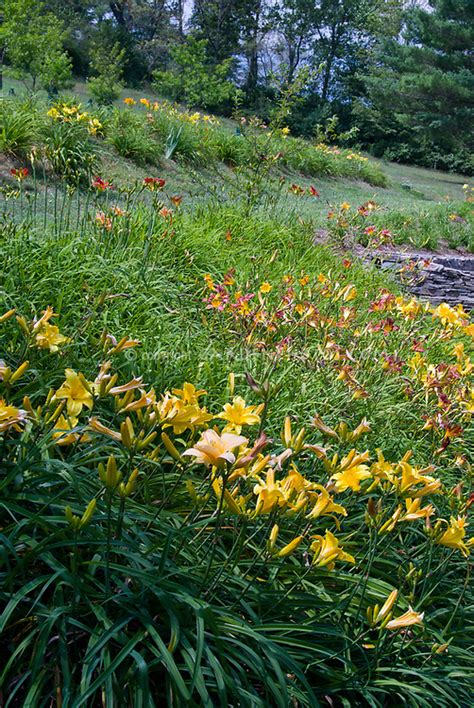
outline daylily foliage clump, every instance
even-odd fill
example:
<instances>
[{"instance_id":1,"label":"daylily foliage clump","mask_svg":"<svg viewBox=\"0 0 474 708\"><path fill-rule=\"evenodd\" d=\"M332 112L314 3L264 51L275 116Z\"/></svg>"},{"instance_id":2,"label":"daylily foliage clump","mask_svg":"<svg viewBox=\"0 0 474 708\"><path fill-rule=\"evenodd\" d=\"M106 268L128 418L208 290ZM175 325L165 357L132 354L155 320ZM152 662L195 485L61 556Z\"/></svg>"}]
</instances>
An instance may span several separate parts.
<instances>
[{"instance_id":1,"label":"daylily foliage clump","mask_svg":"<svg viewBox=\"0 0 474 708\"><path fill-rule=\"evenodd\" d=\"M271 419L274 391L270 382L230 375L218 401L189 381L162 392L137 372L129 379L122 374L124 355L140 346L139 340L103 331L86 371L70 365L75 345L73 331L62 331L61 318L49 307L31 319L12 308L0 316L0 336L5 352L0 371L0 433L5 474L2 485L11 513L3 516L2 527L13 538L5 553L3 600L12 602L2 621L7 642L16 643L21 622L39 640L45 630L49 595L44 589L35 611L25 616L23 604L34 600L44 562L60 563L62 600L74 613L59 620L65 637L75 638L75 653L80 660L69 670L78 674L94 640L88 628L100 605L107 608L145 661L152 662L157 651L171 673L187 677L186 643L195 640L191 626L183 619L182 638L174 628L177 620L161 616L153 593L167 592L166 612L180 613L177 586L187 589L203 612L229 612L224 622L248 623L250 642L271 642L255 623L256 598L273 597L260 621L280 622L277 606L295 617L294 642L304 641L297 632L316 632L321 610L330 628L340 626L333 607L353 624L351 635L357 663L385 661L393 652L416 667L419 653L433 663L453 641L462 594L453 614L441 621L429 587L442 582L446 570L467 581L474 538L469 533L472 479L468 460L458 453L448 465L446 451L459 440L472 410L471 364L463 347L472 335L470 320L462 308L430 308L383 292L378 300L363 305L378 316L351 338L358 345L363 342L381 376L391 375L415 399L421 395L436 411L426 424L421 420L415 430L432 429L441 414L457 432L449 436L444 424L438 462L422 465L409 448L398 458L386 456L382 439L374 449L367 441L376 433L369 418L332 425L315 409L301 423L289 415L278 421ZM291 331L280 354L290 356L302 329L321 340L320 355L353 398L368 398L372 392L362 379L365 363L337 339L355 323L356 288L351 284L320 275L313 290L308 275L285 277L282 286L264 283L242 309L242 294L230 295L222 310L245 332L247 346L275 347L275 337ZM321 689L309 646L305 660L293 653L291 637L279 661L296 671L278 687L310 704ZM424 359L431 340L413 346L415 321L428 316L454 361L434 364ZM403 330L412 358L386 372L388 335L379 325L391 314L390 332ZM142 608L134 621L151 633L152 643L124 616L120 601L126 599ZM14 687L19 672L14 653L3 670L7 681ZM186 678L173 684L185 702L191 698L193 687ZM99 667L84 679L87 695L94 696ZM13 533L21 516L29 528L31 542ZM216 670L218 658L200 657L199 670ZM210 302L224 294L207 275ZM52 543L47 560L37 558L37 545ZM60 644L48 648L46 661L59 659ZM305 587L320 596L317 603L306 603ZM218 690L217 675L205 687L211 696ZM14 599L17 583L24 587L23 603ZM251 686L260 684L249 665ZM132 674L135 659L132 652L127 663ZM335 631L333 653L342 639ZM387 549L390 553L390 573L385 568ZM349 366L349 380L339 376ZM154 577L152 590L146 574Z\"/></svg>"}]
</instances>

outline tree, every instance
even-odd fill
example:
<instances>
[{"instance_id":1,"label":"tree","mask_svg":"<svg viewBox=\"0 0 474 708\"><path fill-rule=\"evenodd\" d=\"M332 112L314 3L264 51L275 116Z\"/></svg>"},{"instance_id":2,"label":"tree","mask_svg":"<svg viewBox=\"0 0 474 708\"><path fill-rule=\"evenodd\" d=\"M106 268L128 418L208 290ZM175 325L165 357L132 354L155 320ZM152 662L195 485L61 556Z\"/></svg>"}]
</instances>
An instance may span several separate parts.
<instances>
[{"instance_id":1,"label":"tree","mask_svg":"<svg viewBox=\"0 0 474 708\"><path fill-rule=\"evenodd\" d=\"M402 0L322 0L314 3L313 22L314 41L312 45L312 60L315 65L324 64L319 83L319 90L322 103L326 104L337 98L339 93L347 95L347 80L355 71L365 67L367 60L380 35L392 37L398 30L398 11Z\"/></svg>"},{"instance_id":2,"label":"tree","mask_svg":"<svg viewBox=\"0 0 474 708\"><path fill-rule=\"evenodd\" d=\"M308 62L310 58L309 53L310 43L314 27L315 13L315 4L306 0L278 0L269 11L268 18L273 30L277 33L277 39L274 48L287 68L286 80L291 83L299 66L303 61Z\"/></svg>"},{"instance_id":3,"label":"tree","mask_svg":"<svg viewBox=\"0 0 474 708\"><path fill-rule=\"evenodd\" d=\"M3 8L4 21L0 26L0 44L4 49L7 61L13 74L24 81L33 92L39 84L48 90L64 88L71 83L71 59L62 47L66 32L62 22L54 15L46 11L44 5L36 0L5 0Z\"/></svg>"},{"instance_id":4,"label":"tree","mask_svg":"<svg viewBox=\"0 0 474 708\"><path fill-rule=\"evenodd\" d=\"M396 159L419 162L428 166L473 171L472 155L474 144L471 128L474 121L474 57L472 50L474 43L474 6L471 0L431 0L429 8L414 7L405 12L403 31L400 40L382 43L372 70L363 83L366 98L360 100L354 112L365 129L368 145L371 141L376 150Z\"/></svg>"},{"instance_id":5,"label":"tree","mask_svg":"<svg viewBox=\"0 0 474 708\"><path fill-rule=\"evenodd\" d=\"M209 61L215 63L228 59L237 53L239 48L241 15L238 0L195 0L191 22L194 34L200 39L205 39Z\"/></svg>"},{"instance_id":6,"label":"tree","mask_svg":"<svg viewBox=\"0 0 474 708\"><path fill-rule=\"evenodd\" d=\"M169 69L162 71L158 70L153 73L154 83L158 92L168 95L174 100L183 101L192 106L213 109L224 109L230 106L235 92L235 88L228 78L231 66L232 60L228 59L218 64L211 64L208 58L207 49L207 41L203 39L198 39L191 35L185 43L173 47L171 51L172 63Z\"/></svg>"},{"instance_id":7,"label":"tree","mask_svg":"<svg viewBox=\"0 0 474 708\"><path fill-rule=\"evenodd\" d=\"M123 69L125 58L125 52L118 43L111 45L99 40L91 50L91 69L94 75L87 83L88 89L92 97L101 105L110 105L118 98L123 87L121 81L123 74Z\"/></svg>"}]
</instances>

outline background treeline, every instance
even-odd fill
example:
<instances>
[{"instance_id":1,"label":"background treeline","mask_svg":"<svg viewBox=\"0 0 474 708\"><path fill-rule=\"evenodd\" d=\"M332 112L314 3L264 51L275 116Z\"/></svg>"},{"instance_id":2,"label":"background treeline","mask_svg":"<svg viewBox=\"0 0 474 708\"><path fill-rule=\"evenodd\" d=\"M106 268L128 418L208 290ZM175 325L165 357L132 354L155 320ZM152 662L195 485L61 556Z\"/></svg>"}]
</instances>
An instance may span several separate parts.
<instances>
[{"instance_id":1,"label":"background treeline","mask_svg":"<svg viewBox=\"0 0 474 708\"><path fill-rule=\"evenodd\" d=\"M333 136L389 159L468 173L473 172L474 63L474 3L470 0L433 0L421 2L397 0L127 0L0 0L2 19L0 36L3 58L9 70L53 91L67 86L69 74L88 79L91 95L99 102L113 101L122 84L135 85L152 81L159 95L229 116L238 103L241 112L256 113L264 120L269 119L279 84L298 79L301 88L288 124L294 134L331 140Z\"/></svg>"}]
</instances>

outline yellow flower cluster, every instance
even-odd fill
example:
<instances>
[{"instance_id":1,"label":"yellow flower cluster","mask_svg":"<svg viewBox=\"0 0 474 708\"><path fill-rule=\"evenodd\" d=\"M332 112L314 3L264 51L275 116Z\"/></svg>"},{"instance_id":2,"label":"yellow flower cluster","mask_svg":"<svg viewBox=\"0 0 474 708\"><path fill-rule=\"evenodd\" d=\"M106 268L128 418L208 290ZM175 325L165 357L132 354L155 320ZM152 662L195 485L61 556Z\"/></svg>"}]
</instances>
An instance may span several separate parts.
<instances>
[{"instance_id":1,"label":"yellow flower cluster","mask_svg":"<svg viewBox=\"0 0 474 708\"><path fill-rule=\"evenodd\" d=\"M191 112L177 107L177 106L166 101L158 102L156 101L152 102L147 98L140 98L139 103L153 112L161 111L169 117L194 125L201 123L213 125L219 125L219 121L215 116L208 114L202 114L199 112ZM123 102L128 106L132 107L137 105L137 101L131 97L126 97Z\"/></svg>"},{"instance_id":2,"label":"yellow flower cluster","mask_svg":"<svg viewBox=\"0 0 474 708\"><path fill-rule=\"evenodd\" d=\"M47 115L54 120L67 123L71 123L75 122L88 124L87 125L88 132L92 135L99 135L103 130L103 125L98 119L93 117L85 111L81 111L81 105L70 105L66 103L59 103L48 110Z\"/></svg>"},{"instance_id":3,"label":"yellow flower cluster","mask_svg":"<svg viewBox=\"0 0 474 708\"><path fill-rule=\"evenodd\" d=\"M320 142L315 145L315 149L323 153L328 154L339 156L340 155L344 156L346 160L354 161L362 163L368 162L368 158L363 156L358 153L354 151L344 151L334 146L330 146L323 142Z\"/></svg>"}]
</instances>

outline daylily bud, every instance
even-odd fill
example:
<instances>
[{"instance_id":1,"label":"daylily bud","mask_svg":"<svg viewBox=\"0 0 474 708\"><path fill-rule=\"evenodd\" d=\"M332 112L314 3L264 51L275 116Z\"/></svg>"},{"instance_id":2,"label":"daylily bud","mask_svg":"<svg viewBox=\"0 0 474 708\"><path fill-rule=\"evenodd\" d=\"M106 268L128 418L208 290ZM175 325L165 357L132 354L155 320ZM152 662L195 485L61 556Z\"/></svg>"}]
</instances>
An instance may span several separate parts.
<instances>
[{"instance_id":1,"label":"daylily bud","mask_svg":"<svg viewBox=\"0 0 474 708\"><path fill-rule=\"evenodd\" d=\"M152 432L137 444L137 447L138 451L141 451L154 441L157 435L157 432Z\"/></svg>"},{"instance_id":2,"label":"daylily bud","mask_svg":"<svg viewBox=\"0 0 474 708\"><path fill-rule=\"evenodd\" d=\"M325 424L320 417L316 414L313 418L313 424L322 434L332 438L337 438L338 436L337 432Z\"/></svg>"},{"instance_id":3,"label":"daylily bud","mask_svg":"<svg viewBox=\"0 0 474 708\"><path fill-rule=\"evenodd\" d=\"M299 546L305 536L301 535L294 539L277 553L277 557L285 557L289 555Z\"/></svg>"},{"instance_id":4,"label":"daylily bud","mask_svg":"<svg viewBox=\"0 0 474 708\"><path fill-rule=\"evenodd\" d=\"M374 500L371 496L368 501L367 508L367 513L371 518L375 518L377 515L377 508Z\"/></svg>"},{"instance_id":5,"label":"daylily bud","mask_svg":"<svg viewBox=\"0 0 474 708\"><path fill-rule=\"evenodd\" d=\"M74 515L70 506L66 506L65 513L66 518L68 522L73 528L77 530L79 527L81 519L78 516Z\"/></svg>"},{"instance_id":6,"label":"daylily bud","mask_svg":"<svg viewBox=\"0 0 474 708\"><path fill-rule=\"evenodd\" d=\"M121 439L123 444L126 448L131 449L134 443L135 435L131 419L128 416L125 421L123 421L120 427Z\"/></svg>"},{"instance_id":7,"label":"daylily bud","mask_svg":"<svg viewBox=\"0 0 474 708\"><path fill-rule=\"evenodd\" d=\"M122 475L117 469L116 460L111 454L108 459L106 468L104 468L104 464L100 463L98 468L99 476L101 480L109 491L114 491L119 483L121 479Z\"/></svg>"},{"instance_id":8,"label":"daylily bud","mask_svg":"<svg viewBox=\"0 0 474 708\"><path fill-rule=\"evenodd\" d=\"M16 319L18 323L18 324L25 335L28 336L30 335L30 331L27 323L24 317L21 316L17 316Z\"/></svg>"},{"instance_id":9,"label":"daylily bud","mask_svg":"<svg viewBox=\"0 0 474 708\"><path fill-rule=\"evenodd\" d=\"M167 451L171 456L174 459L179 462L183 461L181 456L179 452L169 437L165 432L162 432L161 437Z\"/></svg>"},{"instance_id":10,"label":"daylily bud","mask_svg":"<svg viewBox=\"0 0 474 708\"><path fill-rule=\"evenodd\" d=\"M191 480L187 480L186 483L186 488L188 492L188 493L195 504L198 500L198 496L194 486Z\"/></svg>"},{"instance_id":11,"label":"daylily bud","mask_svg":"<svg viewBox=\"0 0 474 708\"><path fill-rule=\"evenodd\" d=\"M29 361L26 361L21 364L11 376L9 382L13 383L21 378L21 377L25 372L28 368L29 364Z\"/></svg>"},{"instance_id":12,"label":"daylily bud","mask_svg":"<svg viewBox=\"0 0 474 708\"><path fill-rule=\"evenodd\" d=\"M256 393L261 394L261 387L257 382L252 376L250 373L246 372L245 375L246 381L249 387Z\"/></svg>"},{"instance_id":13,"label":"daylily bud","mask_svg":"<svg viewBox=\"0 0 474 708\"><path fill-rule=\"evenodd\" d=\"M432 648L432 653L440 654L448 651L450 643L451 642L446 642L448 643L439 644L435 643Z\"/></svg>"},{"instance_id":14,"label":"daylily bud","mask_svg":"<svg viewBox=\"0 0 474 708\"><path fill-rule=\"evenodd\" d=\"M10 318L16 313L16 309L12 309L2 314L4 315L0 316L0 324L6 321Z\"/></svg>"},{"instance_id":15,"label":"daylily bud","mask_svg":"<svg viewBox=\"0 0 474 708\"><path fill-rule=\"evenodd\" d=\"M119 488L119 492L120 496L124 499L130 496L133 492L135 488L136 484L136 480L139 473L138 469L135 469L131 474L126 484L120 482Z\"/></svg>"},{"instance_id":16,"label":"daylily bud","mask_svg":"<svg viewBox=\"0 0 474 708\"><path fill-rule=\"evenodd\" d=\"M378 610L376 614L374 608L374 624L382 621L388 616L394 605L396 601L398 594L398 590L394 589L390 594L380 610Z\"/></svg>"},{"instance_id":17,"label":"daylily bud","mask_svg":"<svg viewBox=\"0 0 474 708\"><path fill-rule=\"evenodd\" d=\"M89 504L86 509L80 521L80 528L81 528L87 525L90 521L95 510L96 504L96 499L93 499Z\"/></svg>"},{"instance_id":18,"label":"daylily bud","mask_svg":"<svg viewBox=\"0 0 474 708\"><path fill-rule=\"evenodd\" d=\"M32 405L30 400L28 396L25 396L22 403L23 407L27 412L30 417L37 420L38 419L41 412L41 407L39 407L35 410Z\"/></svg>"},{"instance_id":19,"label":"daylily bud","mask_svg":"<svg viewBox=\"0 0 474 708\"><path fill-rule=\"evenodd\" d=\"M398 506L397 508L390 518L380 527L379 532L380 534L392 532L395 527L400 516L402 511L402 507Z\"/></svg>"},{"instance_id":20,"label":"daylily bud","mask_svg":"<svg viewBox=\"0 0 474 708\"><path fill-rule=\"evenodd\" d=\"M305 436L306 432L304 427L303 427L296 436L293 444L294 450L296 454L300 452L303 446Z\"/></svg>"},{"instance_id":21,"label":"daylily bud","mask_svg":"<svg viewBox=\"0 0 474 708\"><path fill-rule=\"evenodd\" d=\"M222 483L221 479L217 477L212 483L213 490L219 502L220 502L223 492L224 496L224 501L229 511L237 515L242 515L243 511L232 495L229 490L225 489L222 493Z\"/></svg>"},{"instance_id":22,"label":"daylily bud","mask_svg":"<svg viewBox=\"0 0 474 708\"><path fill-rule=\"evenodd\" d=\"M348 428L347 423L341 421L337 427L337 432L339 436L339 438L343 441L348 441L348 440L350 436L348 433Z\"/></svg>"},{"instance_id":23,"label":"daylily bud","mask_svg":"<svg viewBox=\"0 0 474 708\"><path fill-rule=\"evenodd\" d=\"M117 375L116 373L111 376L109 380L105 380L101 382L99 390L101 396L103 396L110 393L111 389L114 388L116 381L117 383L118 377L118 373Z\"/></svg>"},{"instance_id":24,"label":"daylily bud","mask_svg":"<svg viewBox=\"0 0 474 708\"><path fill-rule=\"evenodd\" d=\"M94 498L88 505L81 518L80 516L74 515L70 506L67 506L65 510L65 515L67 520L73 529L76 531L88 524L90 521L94 512L96 505L96 501Z\"/></svg>"},{"instance_id":25,"label":"daylily bud","mask_svg":"<svg viewBox=\"0 0 474 708\"><path fill-rule=\"evenodd\" d=\"M278 535L279 531L279 527L276 523L272 528L269 539L268 544L268 548L270 551L274 548Z\"/></svg>"},{"instance_id":26,"label":"daylily bud","mask_svg":"<svg viewBox=\"0 0 474 708\"><path fill-rule=\"evenodd\" d=\"M284 424L284 428L282 436L282 440L286 447L290 447L292 437L291 420L289 416L286 416L285 419Z\"/></svg>"},{"instance_id":27,"label":"daylily bud","mask_svg":"<svg viewBox=\"0 0 474 708\"><path fill-rule=\"evenodd\" d=\"M66 400L62 400L50 416L46 418L46 423L49 423L54 422L58 419L66 405Z\"/></svg>"}]
</instances>

